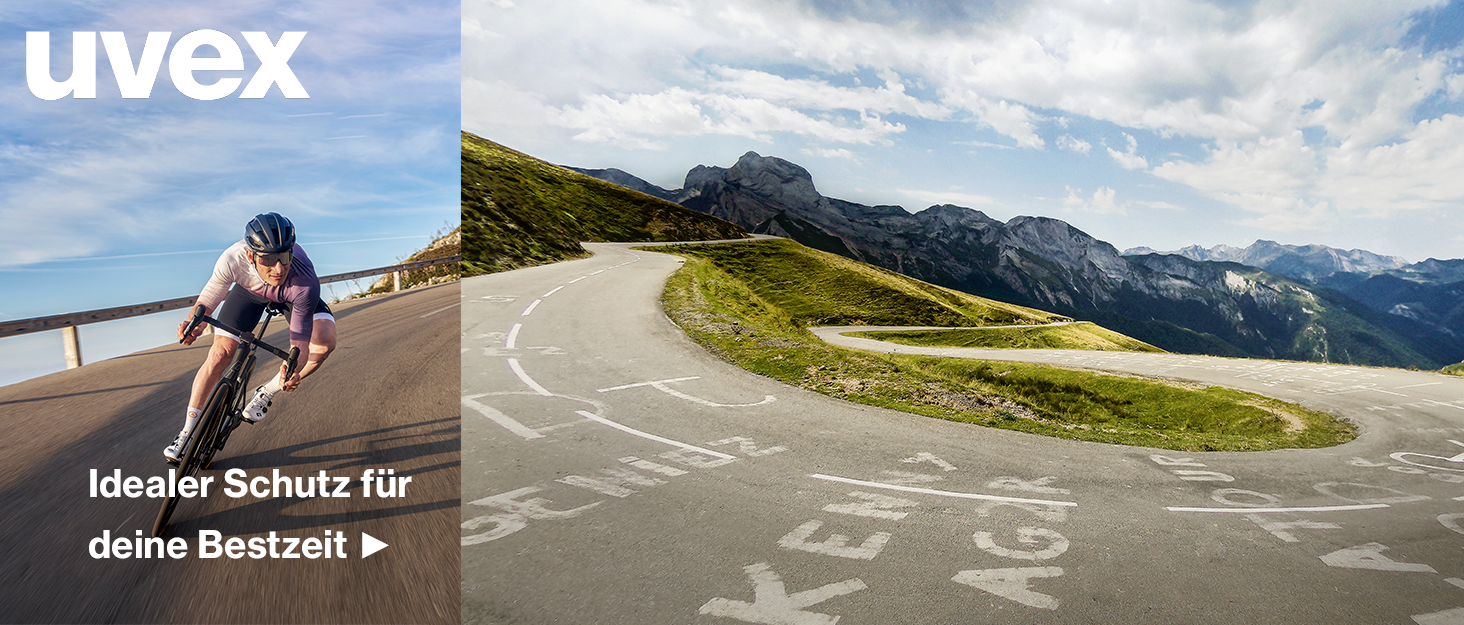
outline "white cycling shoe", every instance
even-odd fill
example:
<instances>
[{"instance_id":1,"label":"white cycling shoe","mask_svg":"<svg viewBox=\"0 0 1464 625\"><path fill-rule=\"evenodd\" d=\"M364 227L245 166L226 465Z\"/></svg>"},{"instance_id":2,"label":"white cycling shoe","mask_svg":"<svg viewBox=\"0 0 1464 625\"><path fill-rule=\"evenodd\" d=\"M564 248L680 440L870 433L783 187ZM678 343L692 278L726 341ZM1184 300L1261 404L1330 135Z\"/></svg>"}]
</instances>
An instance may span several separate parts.
<instances>
[{"instance_id":1,"label":"white cycling shoe","mask_svg":"<svg viewBox=\"0 0 1464 625\"><path fill-rule=\"evenodd\" d=\"M182 430L168 447L166 447L163 453L167 462L174 465L178 464L190 438L190 433L186 430Z\"/></svg>"},{"instance_id":2,"label":"white cycling shoe","mask_svg":"<svg viewBox=\"0 0 1464 625\"><path fill-rule=\"evenodd\" d=\"M254 424L263 420L266 416L267 411L272 402L273 394L266 391L264 385L261 385L255 392L253 397L243 410L243 415L242 420L247 423Z\"/></svg>"}]
</instances>

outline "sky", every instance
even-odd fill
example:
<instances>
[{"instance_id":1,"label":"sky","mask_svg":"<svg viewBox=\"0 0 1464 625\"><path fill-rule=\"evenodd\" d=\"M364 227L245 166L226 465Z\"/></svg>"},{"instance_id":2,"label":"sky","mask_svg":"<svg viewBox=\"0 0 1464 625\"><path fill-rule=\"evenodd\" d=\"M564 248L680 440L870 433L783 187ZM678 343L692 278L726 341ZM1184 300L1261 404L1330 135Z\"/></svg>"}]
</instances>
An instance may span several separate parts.
<instances>
[{"instance_id":1,"label":"sky","mask_svg":"<svg viewBox=\"0 0 1464 625\"><path fill-rule=\"evenodd\" d=\"M1003 221L1022 214L1060 218L1118 248L1247 245L1258 239L1371 251L1415 261L1464 257L1464 5L1433 0L1139 1L909 0L463 0L463 125L466 130L551 162L589 168L617 168L672 190L696 164L730 167L748 150L805 166L822 195L868 204L900 205L913 212L944 202L974 208Z\"/></svg>"},{"instance_id":2,"label":"sky","mask_svg":"<svg viewBox=\"0 0 1464 625\"><path fill-rule=\"evenodd\" d=\"M455 227L459 220L457 135L460 125L460 3L456 0L403 3L384 0L240 0L214 4L175 0L0 3L0 321L115 307L197 295L221 252L242 238L245 224L256 214L276 211L291 219L320 276L394 264L429 243L434 233ZM232 77L247 83L264 64L241 33L261 30L278 46L287 30L306 33L285 63L309 98L286 98L278 83L261 98L241 98L246 86L219 100L187 98L171 78L171 57L165 55L149 98L123 99L101 36L96 45L96 97L42 100L27 87L26 32L50 32L51 79L61 82L72 75L72 31L122 32L133 64L140 62L149 32L169 32L168 55L186 34L205 29L221 31L240 46L244 71L198 71L200 85ZM83 360L92 361L167 344L185 310L81 327ZM58 331L0 339L0 385L65 368ZM326 296L345 296L353 286L348 283L325 289ZM219 56L214 47L204 46L194 56Z\"/></svg>"}]
</instances>

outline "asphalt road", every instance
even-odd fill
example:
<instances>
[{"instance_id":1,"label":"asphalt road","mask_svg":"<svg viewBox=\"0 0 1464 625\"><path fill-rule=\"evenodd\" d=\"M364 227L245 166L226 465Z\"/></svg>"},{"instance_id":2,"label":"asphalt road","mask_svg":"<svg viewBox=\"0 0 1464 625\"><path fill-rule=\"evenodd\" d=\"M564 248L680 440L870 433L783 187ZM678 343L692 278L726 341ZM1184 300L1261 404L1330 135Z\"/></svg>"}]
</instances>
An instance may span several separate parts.
<instances>
[{"instance_id":1,"label":"asphalt road","mask_svg":"<svg viewBox=\"0 0 1464 625\"><path fill-rule=\"evenodd\" d=\"M206 337L189 348L173 344L0 388L0 554L0 622L181 622L446 623L459 621L458 549L450 539L459 503L459 410L452 391L458 380L459 285L451 284L333 305L338 322L339 346L324 366L296 391L278 396L266 422L238 429L206 475L216 479L208 498L181 500L167 535L186 538L186 558L93 558L90 542L108 532L113 539L150 535L160 499L90 496L91 470L144 478L167 475L161 452L180 427L190 383L209 346ZM222 538L323 538L344 535L346 559L200 558L200 532L212 530ZM313 476L350 477L349 498L229 497L223 475L238 468L248 477ZM394 469L396 476L413 478L400 498L363 497L360 478L365 469ZM363 560L362 532L390 545ZM261 354L254 384L279 367L277 359ZM266 341L285 343L284 326L277 319ZM274 550L283 556L288 547L281 541Z\"/></svg>"},{"instance_id":2,"label":"asphalt road","mask_svg":"<svg viewBox=\"0 0 1464 625\"><path fill-rule=\"evenodd\" d=\"M659 310L662 282L679 264L675 257L600 243L595 257L465 280L462 287L462 618L470 623L1140 623L1464 623L1464 497L1464 435L1464 381L1426 373L1244 361L1244 366L1176 360L1148 366L1130 355L1063 355L1069 365L1160 367L1155 373L1176 377L1213 370L1222 380L1334 412L1364 425L1360 439L1331 449L1244 453L1186 453L1052 439L848 404L747 373L717 359L685 337Z\"/></svg>"}]
</instances>

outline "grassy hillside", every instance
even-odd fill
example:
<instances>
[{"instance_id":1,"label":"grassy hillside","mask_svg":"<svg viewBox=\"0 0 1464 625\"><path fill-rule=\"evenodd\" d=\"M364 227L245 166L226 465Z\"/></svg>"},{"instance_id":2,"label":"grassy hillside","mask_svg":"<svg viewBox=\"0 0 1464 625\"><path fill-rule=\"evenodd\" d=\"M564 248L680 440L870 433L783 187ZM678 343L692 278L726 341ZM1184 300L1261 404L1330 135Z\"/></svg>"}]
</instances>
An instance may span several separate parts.
<instances>
[{"instance_id":1,"label":"grassy hillside","mask_svg":"<svg viewBox=\"0 0 1464 625\"><path fill-rule=\"evenodd\" d=\"M671 203L556 166L465 132L461 136L461 186L463 270L469 276L587 256L579 241L647 241L712 240L744 237L742 228Z\"/></svg>"},{"instance_id":2,"label":"grassy hillside","mask_svg":"<svg viewBox=\"0 0 1464 625\"><path fill-rule=\"evenodd\" d=\"M966 326L1052 322L1063 317L955 292L784 240L654 249L686 256L686 265L669 280L662 300L668 315L694 339L715 354L746 369L791 384L847 400L929 416L1067 438L1183 450L1253 450L1334 445L1355 438L1355 427L1322 413L1253 394L1226 389L1034 365L878 354L829 346L807 332L807 326L856 324Z\"/></svg>"},{"instance_id":3,"label":"grassy hillside","mask_svg":"<svg viewBox=\"0 0 1464 625\"><path fill-rule=\"evenodd\" d=\"M891 332L857 332L850 335L917 346L1030 349L1073 349L1106 351L1165 352L1156 347L1088 322L1079 322L1057 326L1020 328L990 328L966 330L907 331Z\"/></svg>"},{"instance_id":4,"label":"grassy hillside","mask_svg":"<svg viewBox=\"0 0 1464 625\"><path fill-rule=\"evenodd\" d=\"M1448 366L1442 369L1443 373L1460 376L1464 376L1464 362Z\"/></svg>"},{"instance_id":5,"label":"grassy hillside","mask_svg":"<svg viewBox=\"0 0 1464 625\"><path fill-rule=\"evenodd\" d=\"M446 263L445 264L408 271L403 274L401 284L403 289L455 281L461 277L461 263ZM401 264L420 261L432 260L461 254L461 230L460 226L447 232L438 232L433 242L423 249L400 261ZM366 293L371 294L389 292L395 287L394 278L390 273L379 278Z\"/></svg>"}]
</instances>

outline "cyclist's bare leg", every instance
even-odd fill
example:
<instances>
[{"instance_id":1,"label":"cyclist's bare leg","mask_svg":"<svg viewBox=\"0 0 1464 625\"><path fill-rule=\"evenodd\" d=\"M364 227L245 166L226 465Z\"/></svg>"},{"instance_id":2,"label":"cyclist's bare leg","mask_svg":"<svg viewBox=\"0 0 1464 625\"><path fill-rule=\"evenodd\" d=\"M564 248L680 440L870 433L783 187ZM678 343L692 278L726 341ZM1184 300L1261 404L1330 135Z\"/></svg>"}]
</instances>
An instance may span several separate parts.
<instances>
[{"instance_id":1,"label":"cyclist's bare leg","mask_svg":"<svg viewBox=\"0 0 1464 625\"><path fill-rule=\"evenodd\" d=\"M214 387L218 382L230 363L239 344L238 340L220 335L216 333L208 355L196 376L191 391L188 406L192 408L202 409Z\"/></svg>"}]
</instances>

